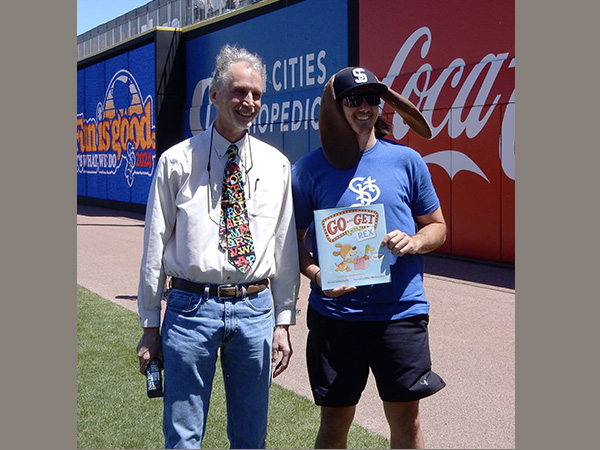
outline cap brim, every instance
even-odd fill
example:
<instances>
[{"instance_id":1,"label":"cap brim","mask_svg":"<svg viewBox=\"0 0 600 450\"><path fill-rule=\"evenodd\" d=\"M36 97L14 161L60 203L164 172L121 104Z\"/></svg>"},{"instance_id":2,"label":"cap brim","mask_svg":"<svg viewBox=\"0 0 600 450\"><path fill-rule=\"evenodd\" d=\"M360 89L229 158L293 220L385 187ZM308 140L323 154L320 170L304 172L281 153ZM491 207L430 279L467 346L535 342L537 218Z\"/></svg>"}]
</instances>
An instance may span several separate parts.
<instances>
[{"instance_id":1,"label":"cap brim","mask_svg":"<svg viewBox=\"0 0 600 450\"><path fill-rule=\"evenodd\" d=\"M343 91L336 96L334 95L335 99L341 98L345 96L352 91L360 91L366 89L374 89L379 95L383 95L388 89L387 85L380 83L369 83L367 84L362 84L359 86L353 86Z\"/></svg>"}]
</instances>

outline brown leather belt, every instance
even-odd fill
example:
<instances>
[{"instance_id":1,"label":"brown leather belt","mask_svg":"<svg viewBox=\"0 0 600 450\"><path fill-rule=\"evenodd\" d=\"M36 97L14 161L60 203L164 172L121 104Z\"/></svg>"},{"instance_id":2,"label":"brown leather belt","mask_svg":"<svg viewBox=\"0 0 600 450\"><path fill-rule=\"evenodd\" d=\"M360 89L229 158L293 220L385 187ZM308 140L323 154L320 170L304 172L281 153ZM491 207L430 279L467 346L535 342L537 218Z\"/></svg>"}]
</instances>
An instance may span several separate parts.
<instances>
[{"instance_id":1,"label":"brown leather belt","mask_svg":"<svg viewBox=\"0 0 600 450\"><path fill-rule=\"evenodd\" d=\"M182 279L172 277L170 285L172 288L203 295L206 293L206 288L208 285L208 295L212 297L217 297L221 299L233 298L237 298L255 294L267 288L268 284L268 279L261 280L255 283L247 284L229 285L231 284L222 285L197 283Z\"/></svg>"}]
</instances>

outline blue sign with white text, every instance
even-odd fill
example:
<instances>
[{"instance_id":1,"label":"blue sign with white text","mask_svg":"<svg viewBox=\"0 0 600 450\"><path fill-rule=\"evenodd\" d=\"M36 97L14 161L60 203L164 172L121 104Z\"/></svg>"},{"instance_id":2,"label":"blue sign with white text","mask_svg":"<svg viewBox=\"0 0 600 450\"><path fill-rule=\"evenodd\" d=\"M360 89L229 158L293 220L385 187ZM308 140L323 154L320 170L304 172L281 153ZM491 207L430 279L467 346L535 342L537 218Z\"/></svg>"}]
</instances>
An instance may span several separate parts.
<instances>
[{"instance_id":1,"label":"blue sign with white text","mask_svg":"<svg viewBox=\"0 0 600 450\"><path fill-rule=\"evenodd\" d=\"M156 156L155 121L155 95L154 44L152 43L79 70L77 76L77 195L81 196L132 203L145 204L154 171Z\"/></svg>"},{"instance_id":2,"label":"blue sign with white text","mask_svg":"<svg viewBox=\"0 0 600 450\"><path fill-rule=\"evenodd\" d=\"M215 118L215 109L210 105L208 92L216 55L224 44L237 45L257 54L263 59L267 73L266 87L258 116L250 130L251 134L273 145L283 152L293 163L301 156L320 146L317 121L323 87L329 78L348 63L347 34L348 12L347 2L341 0L331 1L307 0L191 40L186 43L186 105L184 132L186 138L205 130Z\"/></svg>"}]
</instances>

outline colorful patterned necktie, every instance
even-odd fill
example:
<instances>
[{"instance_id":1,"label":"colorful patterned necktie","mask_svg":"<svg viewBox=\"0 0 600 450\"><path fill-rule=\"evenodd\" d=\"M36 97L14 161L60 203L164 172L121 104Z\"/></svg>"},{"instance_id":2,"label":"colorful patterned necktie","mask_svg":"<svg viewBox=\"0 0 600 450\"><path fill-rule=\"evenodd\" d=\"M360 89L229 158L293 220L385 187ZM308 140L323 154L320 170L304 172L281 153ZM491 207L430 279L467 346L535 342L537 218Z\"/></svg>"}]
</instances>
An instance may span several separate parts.
<instances>
[{"instance_id":1,"label":"colorful patterned necktie","mask_svg":"<svg viewBox=\"0 0 600 450\"><path fill-rule=\"evenodd\" d=\"M219 233L220 237L220 247L227 252L229 262L241 272L246 274L256 259L254 251L253 239L251 235L243 187L241 182L242 174L239 166L236 162L237 146L231 144L227 150L228 159L225 168L223 183L221 203L221 212Z\"/></svg>"}]
</instances>

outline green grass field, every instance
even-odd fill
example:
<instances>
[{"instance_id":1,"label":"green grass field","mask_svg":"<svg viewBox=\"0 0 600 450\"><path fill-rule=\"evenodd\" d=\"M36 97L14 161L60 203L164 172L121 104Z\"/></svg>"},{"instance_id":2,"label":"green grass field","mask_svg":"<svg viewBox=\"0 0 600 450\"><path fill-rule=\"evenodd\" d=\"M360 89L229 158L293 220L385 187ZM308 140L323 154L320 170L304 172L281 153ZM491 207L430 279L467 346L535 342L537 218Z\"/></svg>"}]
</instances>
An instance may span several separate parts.
<instances>
[{"instance_id":1,"label":"green grass field","mask_svg":"<svg viewBox=\"0 0 600 450\"><path fill-rule=\"evenodd\" d=\"M78 285L77 304L77 449L141 449L164 448L162 432L162 402L160 398L148 399L145 390L145 379L138 371L138 364L135 351L141 332L136 314L97 295ZM319 421L319 409L309 400L273 383L271 391L267 448L278 449L304 449L313 448ZM226 411L221 373L218 368L214 385L203 448L224 449L229 447L226 431ZM389 440L354 424L349 433L348 448L364 449L389 448Z\"/></svg>"}]
</instances>

